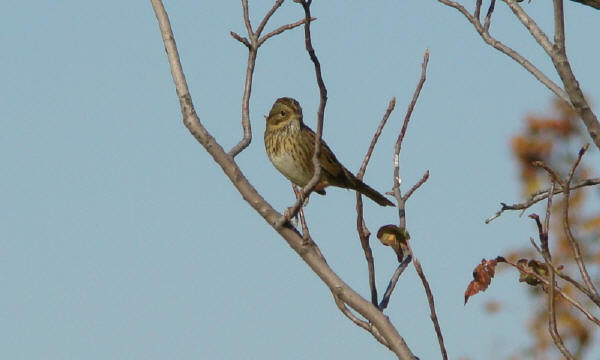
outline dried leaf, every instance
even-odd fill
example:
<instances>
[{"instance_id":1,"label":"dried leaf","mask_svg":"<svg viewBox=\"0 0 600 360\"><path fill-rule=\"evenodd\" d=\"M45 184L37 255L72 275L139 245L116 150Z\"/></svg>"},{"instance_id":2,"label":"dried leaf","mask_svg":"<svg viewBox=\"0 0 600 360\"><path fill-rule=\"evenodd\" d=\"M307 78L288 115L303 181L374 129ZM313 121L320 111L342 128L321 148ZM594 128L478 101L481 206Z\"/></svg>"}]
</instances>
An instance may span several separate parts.
<instances>
[{"instance_id":1,"label":"dried leaf","mask_svg":"<svg viewBox=\"0 0 600 360\"><path fill-rule=\"evenodd\" d=\"M546 264L542 262L532 259L519 259L517 262L517 266L522 270L524 270L520 272L519 282L525 282L532 286L537 286L542 282L538 279L539 278L529 273L533 273L543 278L548 277L549 272Z\"/></svg>"},{"instance_id":2,"label":"dried leaf","mask_svg":"<svg viewBox=\"0 0 600 360\"><path fill-rule=\"evenodd\" d=\"M485 291L491 283L491 279L495 276L495 268L498 262L505 260L502 258L497 258L495 259L489 259L491 260L482 259L481 263L475 268L473 272L473 276L474 280L470 282L465 292L465 306L470 296L471 297L481 291Z\"/></svg>"}]
</instances>

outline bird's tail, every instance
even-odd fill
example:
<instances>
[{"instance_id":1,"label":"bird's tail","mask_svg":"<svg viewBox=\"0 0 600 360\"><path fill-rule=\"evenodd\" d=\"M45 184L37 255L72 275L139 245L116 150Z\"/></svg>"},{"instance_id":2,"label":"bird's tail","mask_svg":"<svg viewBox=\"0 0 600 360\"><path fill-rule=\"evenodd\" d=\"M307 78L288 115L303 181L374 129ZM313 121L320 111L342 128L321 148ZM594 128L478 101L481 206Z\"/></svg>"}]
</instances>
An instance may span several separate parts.
<instances>
[{"instance_id":1,"label":"bird's tail","mask_svg":"<svg viewBox=\"0 0 600 360\"><path fill-rule=\"evenodd\" d=\"M382 206L396 206L392 202L383 195L369 186L363 182L357 179L356 188L355 190L359 191L362 194L368 197L377 203Z\"/></svg>"}]
</instances>

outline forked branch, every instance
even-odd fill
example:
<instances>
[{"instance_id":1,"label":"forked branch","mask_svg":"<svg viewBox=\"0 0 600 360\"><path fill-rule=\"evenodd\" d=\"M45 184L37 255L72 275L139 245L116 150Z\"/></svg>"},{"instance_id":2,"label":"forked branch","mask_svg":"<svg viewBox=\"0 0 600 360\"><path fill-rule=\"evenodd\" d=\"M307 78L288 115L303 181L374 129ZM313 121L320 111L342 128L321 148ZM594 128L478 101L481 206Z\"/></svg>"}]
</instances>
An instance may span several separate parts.
<instances>
[{"instance_id":1,"label":"forked branch","mask_svg":"<svg viewBox=\"0 0 600 360\"><path fill-rule=\"evenodd\" d=\"M513 59L528 71L560 98L570 104L582 120L589 134L597 148L600 149L600 123L590 107L571 68L566 52L565 41L564 21L563 0L553 0L554 18L554 42L552 42L536 23L522 8L516 0L503 0L509 7L517 18L527 29L531 35L548 55L552 61L556 71L563 83L564 89L550 80L548 76L517 52L496 39L489 34L489 28L495 1L491 0L491 4L483 26L480 21L479 16L481 3L477 1L475 11L472 16L460 3L449 0L437 0L440 2L459 11L474 27L485 42Z\"/></svg>"},{"instance_id":2,"label":"forked branch","mask_svg":"<svg viewBox=\"0 0 600 360\"><path fill-rule=\"evenodd\" d=\"M375 306L362 297L345 283L328 265L318 251L303 239L301 234L287 222L282 226L276 226L283 216L279 213L268 203L264 199L249 182L230 154L226 153L223 148L207 130L198 117L186 82L169 19L161 0L150 0L156 16L169 63L170 68L181 110L184 124L193 136L198 141L220 166L225 174L247 203L271 225L279 234L339 299L351 309L368 321L398 358L403 360L416 359L402 338L386 316Z\"/></svg>"}]
</instances>

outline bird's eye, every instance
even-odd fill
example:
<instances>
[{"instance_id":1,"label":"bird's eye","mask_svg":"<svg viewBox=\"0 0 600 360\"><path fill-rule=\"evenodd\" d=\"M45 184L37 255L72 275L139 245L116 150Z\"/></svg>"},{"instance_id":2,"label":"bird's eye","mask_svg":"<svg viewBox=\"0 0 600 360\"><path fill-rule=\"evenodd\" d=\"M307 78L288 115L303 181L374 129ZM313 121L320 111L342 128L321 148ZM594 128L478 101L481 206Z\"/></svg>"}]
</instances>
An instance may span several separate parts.
<instances>
[{"instance_id":1,"label":"bird's eye","mask_svg":"<svg viewBox=\"0 0 600 360\"><path fill-rule=\"evenodd\" d=\"M281 116L285 116L286 114L286 112L285 111L281 111L280 114Z\"/></svg>"}]
</instances>

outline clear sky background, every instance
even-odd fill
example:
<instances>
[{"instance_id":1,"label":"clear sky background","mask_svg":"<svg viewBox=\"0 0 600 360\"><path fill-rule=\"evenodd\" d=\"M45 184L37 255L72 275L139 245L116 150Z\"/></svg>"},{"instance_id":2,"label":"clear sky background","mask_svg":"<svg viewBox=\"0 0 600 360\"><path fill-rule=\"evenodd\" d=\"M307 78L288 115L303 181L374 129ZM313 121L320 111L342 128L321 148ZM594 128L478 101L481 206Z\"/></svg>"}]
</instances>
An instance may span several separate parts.
<instances>
[{"instance_id":1,"label":"clear sky background","mask_svg":"<svg viewBox=\"0 0 600 360\"><path fill-rule=\"evenodd\" d=\"M394 359L394 355L339 313L328 290L277 234L249 207L183 125L158 27L149 1L6 1L0 14L0 38L3 45L0 70L0 165L0 356L5 359ZM438 314L451 359L503 359L528 343L523 321L529 313L526 287L517 283L515 272L503 272L486 292L463 306L463 293L476 263L527 243L536 233L531 221L509 212L488 226L482 221L496 211L500 203L520 200L516 169L508 147L509 137L520 129L524 115L549 109L551 93L509 58L486 46L463 16L435 1L314 1L313 41L329 92L323 136L349 170L357 171L372 135L391 97L397 97L397 106L376 149L364 180L381 192L391 189L393 145L418 78L424 50L431 50L428 78L414 113L401 154L401 173L405 191L429 168L432 177L408 202L407 219L414 249L423 265L436 297ZM241 138L240 107L248 50L229 36L230 29L244 35L240 1L166 1L195 106L202 122L227 150ZM301 27L269 40L259 51L250 106L254 142L236 159L251 182L276 209L282 210L294 201L289 183L270 165L263 146L264 117L277 97L293 96L303 104L306 123L314 127L318 96L313 67L304 49ZM326 197L313 196L306 210L312 234L334 270L363 295L368 296L367 268L355 229L354 192L332 188ZM411 266L401 278L386 313L420 359L440 358L422 287ZM596 104L600 93L598 35L600 12L566 0L567 50L584 90ZM502 1L497 4L491 33L519 51L556 80L551 63ZM381 293L396 265L395 254L373 239L378 284ZM397 222L397 212L365 200L366 221L373 233L380 225ZM265 30L300 19L304 15L299 5L287 0ZM551 34L551 4L536 0L521 4ZM273 1L250 1L251 18L256 25ZM491 316L484 311L486 301L503 301L503 311Z\"/></svg>"}]
</instances>

